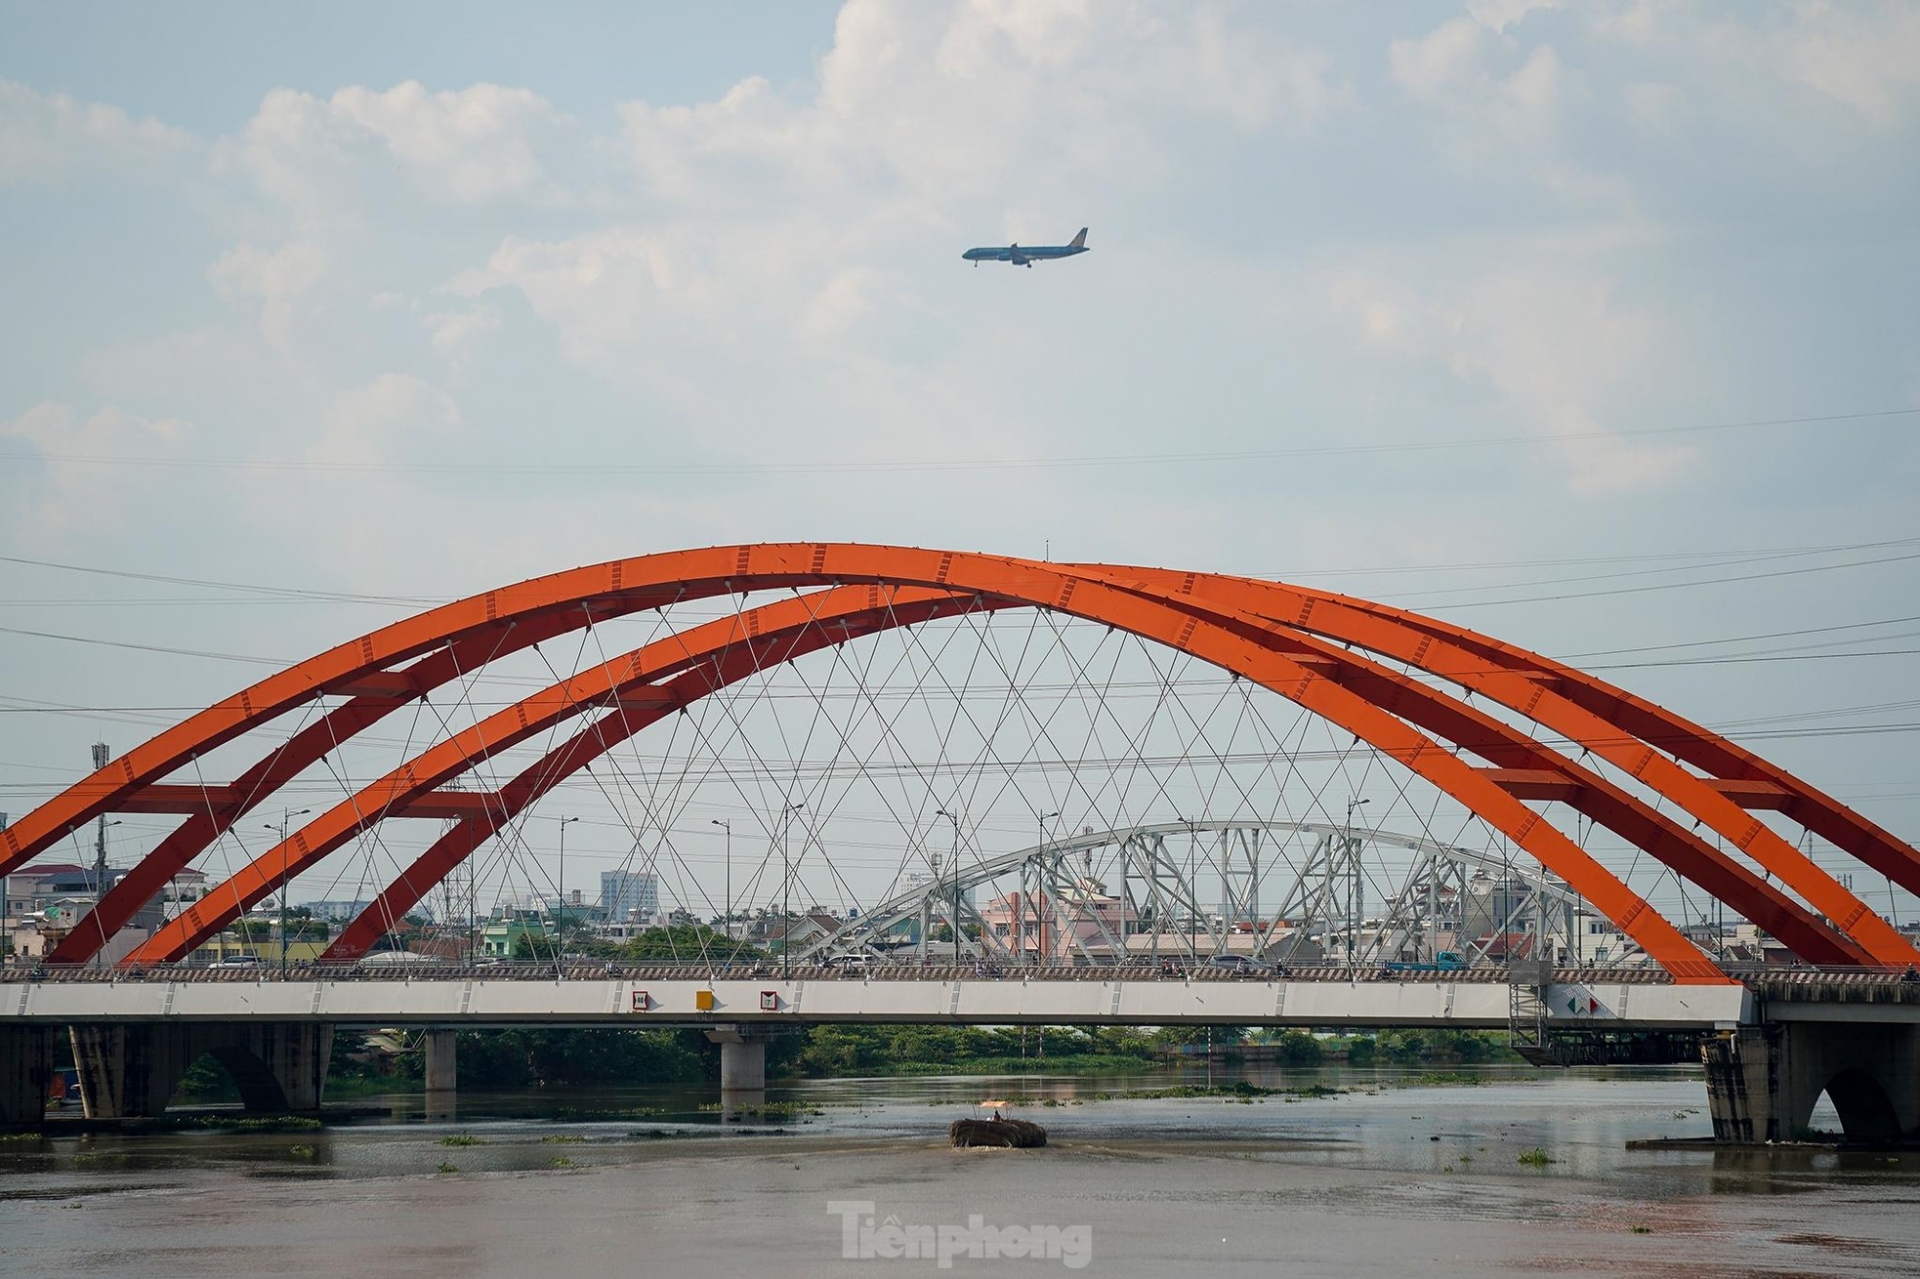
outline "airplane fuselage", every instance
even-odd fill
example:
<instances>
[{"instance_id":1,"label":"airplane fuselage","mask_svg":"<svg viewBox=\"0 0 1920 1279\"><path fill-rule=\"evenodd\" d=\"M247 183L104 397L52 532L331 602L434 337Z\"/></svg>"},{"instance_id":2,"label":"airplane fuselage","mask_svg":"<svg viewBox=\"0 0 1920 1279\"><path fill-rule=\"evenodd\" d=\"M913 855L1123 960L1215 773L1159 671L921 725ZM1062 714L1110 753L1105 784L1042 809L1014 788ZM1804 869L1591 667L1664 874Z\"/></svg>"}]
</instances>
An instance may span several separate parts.
<instances>
[{"instance_id":1,"label":"airplane fuselage","mask_svg":"<svg viewBox=\"0 0 1920 1279\"><path fill-rule=\"evenodd\" d=\"M975 247L963 253L963 259L977 263L984 261L1003 261L1018 266L1030 266L1035 262L1070 257L1090 251L1085 243L1087 231L1084 227L1070 244L1051 246L1022 246L1018 245Z\"/></svg>"}]
</instances>

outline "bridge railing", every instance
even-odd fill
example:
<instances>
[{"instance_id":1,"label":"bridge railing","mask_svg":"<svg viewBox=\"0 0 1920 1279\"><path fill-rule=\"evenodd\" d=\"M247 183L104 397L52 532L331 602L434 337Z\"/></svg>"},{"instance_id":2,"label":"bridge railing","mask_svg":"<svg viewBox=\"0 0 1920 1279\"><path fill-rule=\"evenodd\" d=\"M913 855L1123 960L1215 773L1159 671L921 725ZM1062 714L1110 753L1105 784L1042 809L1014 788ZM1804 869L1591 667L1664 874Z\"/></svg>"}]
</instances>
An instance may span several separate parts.
<instances>
[{"instance_id":1,"label":"bridge railing","mask_svg":"<svg viewBox=\"0 0 1920 1279\"><path fill-rule=\"evenodd\" d=\"M138 968L53 965L0 967L0 982L93 983L146 982L233 983L342 981L365 982L453 981L674 980L846 981L1151 982L1237 982L1254 981L1446 983L1507 984L1519 978L1504 965L1486 963L1453 968L1384 964L1349 968L1345 966L1222 966L1203 961L1163 961L1158 963L1006 965L911 963L781 965L777 962L619 961L566 961L412 962L408 963L304 962L281 967L267 964L160 965ZM1554 983L1664 985L1672 980L1663 970L1648 968L1566 968L1552 972ZM1535 980L1539 970L1530 969L1523 980Z\"/></svg>"}]
</instances>

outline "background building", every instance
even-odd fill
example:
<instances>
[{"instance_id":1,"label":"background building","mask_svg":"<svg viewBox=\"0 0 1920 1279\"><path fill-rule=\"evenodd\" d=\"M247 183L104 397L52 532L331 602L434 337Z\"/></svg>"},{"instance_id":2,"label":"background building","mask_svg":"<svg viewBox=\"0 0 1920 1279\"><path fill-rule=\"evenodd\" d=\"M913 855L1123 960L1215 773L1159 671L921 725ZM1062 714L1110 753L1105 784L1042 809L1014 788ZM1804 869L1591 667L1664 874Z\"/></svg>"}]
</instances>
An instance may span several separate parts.
<instances>
[{"instance_id":1,"label":"background building","mask_svg":"<svg viewBox=\"0 0 1920 1279\"><path fill-rule=\"evenodd\" d=\"M607 919L614 922L628 922L652 918L659 910L657 876L652 872L624 871L604 871L600 873L600 903Z\"/></svg>"}]
</instances>

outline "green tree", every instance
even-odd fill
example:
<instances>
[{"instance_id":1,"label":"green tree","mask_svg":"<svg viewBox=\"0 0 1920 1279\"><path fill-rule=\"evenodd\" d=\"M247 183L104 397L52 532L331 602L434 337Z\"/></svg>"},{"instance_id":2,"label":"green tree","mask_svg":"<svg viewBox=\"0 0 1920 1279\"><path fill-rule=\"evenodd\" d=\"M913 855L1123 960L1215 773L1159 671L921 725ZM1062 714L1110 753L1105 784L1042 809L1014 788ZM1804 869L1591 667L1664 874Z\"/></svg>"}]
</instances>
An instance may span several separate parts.
<instances>
[{"instance_id":1,"label":"green tree","mask_svg":"<svg viewBox=\"0 0 1920 1279\"><path fill-rule=\"evenodd\" d=\"M1248 1028L1243 1026L1212 1026L1181 1024L1157 1027L1152 1033L1152 1041L1157 1048L1166 1048L1193 1045L1235 1046L1243 1043L1248 1035Z\"/></svg>"},{"instance_id":2,"label":"green tree","mask_svg":"<svg viewBox=\"0 0 1920 1279\"><path fill-rule=\"evenodd\" d=\"M511 1028L497 1031L462 1032L458 1039L458 1072L460 1086L509 1087L531 1084L648 1083L695 1082L717 1075L717 1056L698 1031Z\"/></svg>"},{"instance_id":3,"label":"green tree","mask_svg":"<svg viewBox=\"0 0 1920 1279\"><path fill-rule=\"evenodd\" d=\"M516 960L554 960L559 953L556 941L551 938L522 932L516 939L513 946L512 957Z\"/></svg>"},{"instance_id":4,"label":"green tree","mask_svg":"<svg viewBox=\"0 0 1920 1279\"><path fill-rule=\"evenodd\" d=\"M1324 1053L1320 1041L1306 1031L1290 1030L1280 1036L1276 1042L1276 1053L1282 1061L1291 1065L1315 1065L1323 1061Z\"/></svg>"},{"instance_id":5,"label":"green tree","mask_svg":"<svg viewBox=\"0 0 1920 1279\"><path fill-rule=\"evenodd\" d=\"M631 939L618 949L619 958L635 961L669 961L732 960L738 962L763 960L768 957L766 951L735 940L716 930L702 924L676 924L667 927L650 929Z\"/></svg>"}]
</instances>

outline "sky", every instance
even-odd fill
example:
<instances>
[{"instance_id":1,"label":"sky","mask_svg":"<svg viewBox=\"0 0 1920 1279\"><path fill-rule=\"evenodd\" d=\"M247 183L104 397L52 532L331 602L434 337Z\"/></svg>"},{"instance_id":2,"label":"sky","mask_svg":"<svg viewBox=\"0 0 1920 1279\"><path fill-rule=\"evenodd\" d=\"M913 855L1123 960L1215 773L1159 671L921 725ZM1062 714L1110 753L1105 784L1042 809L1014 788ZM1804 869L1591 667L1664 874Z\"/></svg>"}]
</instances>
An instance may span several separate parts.
<instances>
[{"instance_id":1,"label":"sky","mask_svg":"<svg viewBox=\"0 0 1920 1279\"><path fill-rule=\"evenodd\" d=\"M0 809L20 812L84 772L91 740L116 750L265 673L426 604L583 562L694 545L794 538L888 542L1278 576L1424 609L1589 667L1753 745L1910 839L1920 837L1914 746L1920 723L1920 446L1920 9L1905 3L1145 3L1105 0L638 5L27 5L0 6ZM960 260L973 244L1063 242L1085 225L1091 254L1027 270Z\"/></svg>"}]
</instances>

